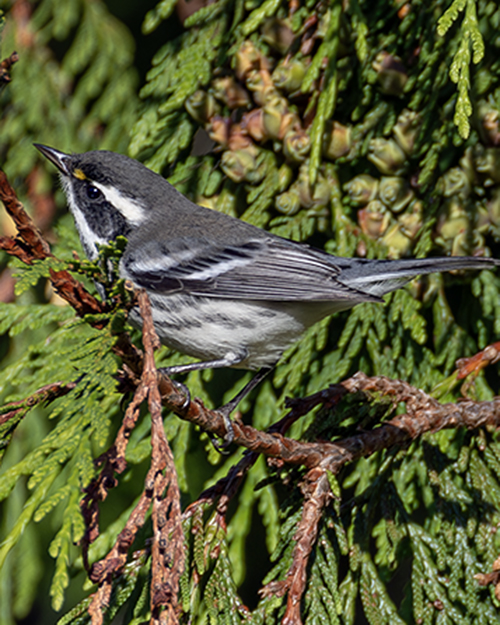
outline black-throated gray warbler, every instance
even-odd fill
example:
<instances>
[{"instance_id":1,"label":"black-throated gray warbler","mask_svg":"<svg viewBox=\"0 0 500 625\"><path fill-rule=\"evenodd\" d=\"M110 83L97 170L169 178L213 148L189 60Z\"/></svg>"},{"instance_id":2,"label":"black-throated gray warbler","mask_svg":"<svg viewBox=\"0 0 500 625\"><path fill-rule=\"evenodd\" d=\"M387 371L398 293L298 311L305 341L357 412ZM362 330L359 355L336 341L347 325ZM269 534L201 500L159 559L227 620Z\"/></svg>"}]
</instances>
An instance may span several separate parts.
<instances>
[{"instance_id":1,"label":"black-throated gray warbler","mask_svg":"<svg viewBox=\"0 0 500 625\"><path fill-rule=\"evenodd\" d=\"M381 296L402 286L417 275L459 269L484 269L500 264L497 260L489 258L461 257L394 260L375 260L336 257L307 245L286 240L239 220L192 203L164 179L135 160L109 151L96 151L69 155L47 146L34 144L60 170L63 187L86 254L92 259L97 256L97 244L106 243L122 234L129 240L120 264L120 274L137 286L145 289L150 298L154 323L161 341L179 351L198 358L202 362L169 368L169 373L219 367L236 367L262 371L228 406L228 412L278 361L285 350L298 339L304 330L326 316L362 302L382 302Z\"/></svg>"}]
</instances>

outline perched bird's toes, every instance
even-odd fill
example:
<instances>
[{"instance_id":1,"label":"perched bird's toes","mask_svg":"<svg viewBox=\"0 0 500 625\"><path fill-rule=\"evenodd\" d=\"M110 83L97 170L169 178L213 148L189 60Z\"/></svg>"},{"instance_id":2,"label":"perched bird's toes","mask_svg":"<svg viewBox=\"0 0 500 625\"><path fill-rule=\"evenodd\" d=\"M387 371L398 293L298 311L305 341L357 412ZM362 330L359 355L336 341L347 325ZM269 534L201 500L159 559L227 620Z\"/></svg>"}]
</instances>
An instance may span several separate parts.
<instances>
[{"instance_id":1,"label":"perched bird's toes","mask_svg":"<svg viewBox=\"0 0 500 625\"><path fill-rule=\"evenodd\" d=\"M182 411L186 411L189 407L191 402L191 396L190 392L188 388L184 383L177 381L172 381L175 387L183 393L185 397L182 405L181 408Z\"/></svg>"},{"instance_id":2,"label":"perched bird's toes","mask_svg":"<svg viewBox=\"0 0 500 625\"><path fill-rule=\"evenodd\" d=\"M234 408L231 402L223 406L216 411L218 413L222 416L226 432L222 440L217 439L213 434L209 434L210 439L215 449L222 454L227 454L227 449L233 442L235 437L233 425L230 415Z\"/></svg>"}]
</instances>

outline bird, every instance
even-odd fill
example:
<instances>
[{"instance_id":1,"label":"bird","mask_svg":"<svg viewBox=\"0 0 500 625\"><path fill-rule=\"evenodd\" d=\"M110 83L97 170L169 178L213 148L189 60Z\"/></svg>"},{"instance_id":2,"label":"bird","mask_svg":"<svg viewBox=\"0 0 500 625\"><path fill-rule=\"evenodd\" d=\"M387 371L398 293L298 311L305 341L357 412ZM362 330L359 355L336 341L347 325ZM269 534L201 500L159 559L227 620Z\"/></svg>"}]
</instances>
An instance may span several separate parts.
<instances>
[{"instance_id":1,"label":"bird","mask_svg":"<svg viewBox=\"0 0 500 625\"><path fill-rule=\"evenodd\" d=\"M383 303L383 295L402 287L417 275L448 271L490 269L500 264L499 260L486 257L439 257L395 260L338 257L304 243L285 239L238 219L193 203L162 177L136 160L115 152L100 150L68 154L43 144L33 144L56 167L86 255L92 260L97 258L100 245L109 243L121 235L128 240L119 264L119 276L148 293L155 329L162 343L200 361L164 368L168 375L210 368L234 367L258 372L236 397L219 409L223 415L228 433L225 442L231 438L229 415L243 398L275 367L285 350L298 340L305 330L325 317L365 302ZM135 308L131 312L131 322L141 326L140 312Z\"/></svg>"}]
</instances>

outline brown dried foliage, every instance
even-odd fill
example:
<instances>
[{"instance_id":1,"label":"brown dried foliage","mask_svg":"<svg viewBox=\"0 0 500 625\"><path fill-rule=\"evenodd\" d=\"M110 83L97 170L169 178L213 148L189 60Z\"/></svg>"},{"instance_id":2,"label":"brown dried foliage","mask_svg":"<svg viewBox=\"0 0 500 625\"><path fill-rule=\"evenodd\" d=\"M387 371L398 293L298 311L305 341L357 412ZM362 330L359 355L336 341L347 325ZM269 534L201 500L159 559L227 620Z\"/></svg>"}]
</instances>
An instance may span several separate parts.
<instances>
[{"instance_id":1,"label":"brown dried foliage","mask_svg":"<svg viewBox=\"0 0 500 625\"><path fill-rule=\"evenodd\" d=\"M151 465L145 480L145 487L137 504L111 550L104 559L93 564L89 572L90 579L98 584L98 591L94 594L89 610L93 625L101 625L111 595L113 578L122 571L137 532L144 524L148 510L152 507L153 537L152 542L151 623L160 625L178 623L178 602L179 580L184 568L184 541L179 491L173 457L164 432L161 411L162 407L154 358L154 350L160 345L154 329L149 302L146 294L143 290L137 295L143 321L144 365L140 382L135 392L113 446L104 456L104 467L100 474L88 488L82 504L87 530L84 549L86 562L88 545L98 536L98 502L106 498L109 488L117 484L113 473L121 473L126 467L125 452L129 436L137 420L141 404L147 400L151 419Z\"/></svg>"},{"instance_id":2,"label":"brown dried foliage","mask_svg":"<svg viewBox=\"0 0 500 625\"><path fill-rule=\"evenodd\" d=\"M19 56L17 52L14 51L10 56L4 59L0 63L0 85L3 85L11 81L10 70L13 64L19 60Z\"/></svg>"}]
</instances>

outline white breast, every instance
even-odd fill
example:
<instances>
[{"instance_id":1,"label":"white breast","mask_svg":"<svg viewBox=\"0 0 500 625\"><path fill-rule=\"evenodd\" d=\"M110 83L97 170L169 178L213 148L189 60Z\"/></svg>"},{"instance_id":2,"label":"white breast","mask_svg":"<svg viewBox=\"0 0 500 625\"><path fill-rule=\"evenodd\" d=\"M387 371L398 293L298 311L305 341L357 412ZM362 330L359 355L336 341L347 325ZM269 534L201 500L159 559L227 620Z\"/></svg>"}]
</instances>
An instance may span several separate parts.
<instances>
[{"instance_id":1,"label":"white breast","mask_svg":"<svg viewBox=\"0 0 500 625\"><path fill-rule=\"evenodd\" d=\"M256 370L264 366L272 366L279 360L283 352L298 339L305 329L329 314L344 307L338 302L258 302L243 300L227 300L197 297L185 294L162 295L149 292L154 322L161 341L174 349L205 361L225 358L229 354L247 353L244 359L235 367ZM133 314L134 322L141 322L136 310Z\"/></svg>"}]
</instances>

